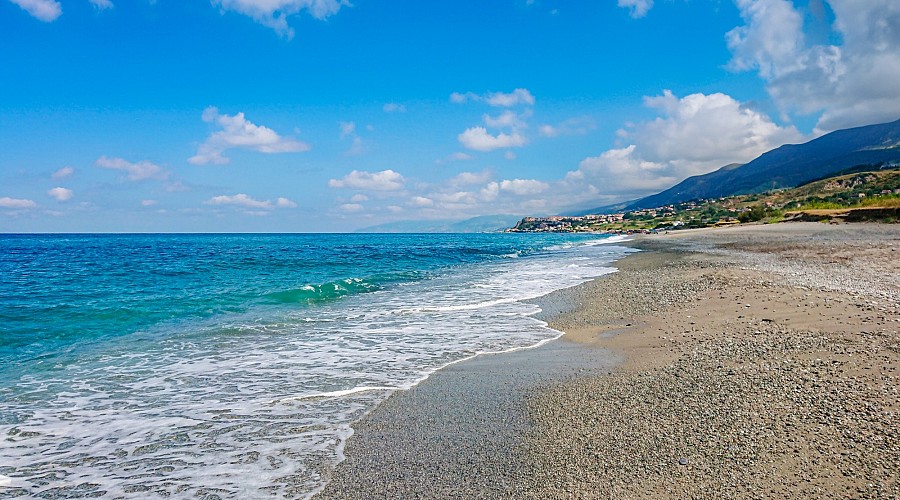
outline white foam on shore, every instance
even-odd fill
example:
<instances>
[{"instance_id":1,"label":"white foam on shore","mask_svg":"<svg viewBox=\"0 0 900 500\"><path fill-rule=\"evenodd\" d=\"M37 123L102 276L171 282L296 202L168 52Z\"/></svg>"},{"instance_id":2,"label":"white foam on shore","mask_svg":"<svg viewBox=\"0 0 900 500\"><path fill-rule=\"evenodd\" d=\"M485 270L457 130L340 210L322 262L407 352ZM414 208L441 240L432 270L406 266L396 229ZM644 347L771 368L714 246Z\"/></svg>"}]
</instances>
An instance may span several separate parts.
<instances>
[{"instance_id":1,"label":"white foam on shore","mask_svg":"<svg viewBox=\"0 0 900 500\"><path fill-rule=\"evenodd\" d=\"M316 393L293 397L285 398L272 402L274 403L278 403L294 401L300 401L308 399L329 398L335 398L371 391L393 391L398 389L398 387L390 386L361 386L348 389L326 392Z\"/></svg>"}]
</instances>

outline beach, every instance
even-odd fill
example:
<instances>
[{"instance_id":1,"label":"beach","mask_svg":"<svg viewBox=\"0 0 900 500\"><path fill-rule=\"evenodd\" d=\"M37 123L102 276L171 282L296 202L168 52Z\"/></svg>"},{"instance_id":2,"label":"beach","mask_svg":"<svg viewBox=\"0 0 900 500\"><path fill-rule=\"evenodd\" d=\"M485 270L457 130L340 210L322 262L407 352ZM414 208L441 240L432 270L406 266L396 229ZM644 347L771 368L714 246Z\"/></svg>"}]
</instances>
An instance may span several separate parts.
<instances>
[{"instance_id":1,"label":"beach","mask_svg":"<svg viewBox=\"0 0 900 500\"><path fill-rule=\"evenodd\" d=\"M900 433L898 429L900 358L900 225L794 223L678 232L637 237L627 244L643 251L616 262L616 273L538 299L550 327L566 333L561 339L530 350L475 358L440 371L410 390L397 392L357 423L344 451L346 457L318 498L431 497L469 498L812 497L890 498L900 496Z\"/></svg>"}]
</instances>

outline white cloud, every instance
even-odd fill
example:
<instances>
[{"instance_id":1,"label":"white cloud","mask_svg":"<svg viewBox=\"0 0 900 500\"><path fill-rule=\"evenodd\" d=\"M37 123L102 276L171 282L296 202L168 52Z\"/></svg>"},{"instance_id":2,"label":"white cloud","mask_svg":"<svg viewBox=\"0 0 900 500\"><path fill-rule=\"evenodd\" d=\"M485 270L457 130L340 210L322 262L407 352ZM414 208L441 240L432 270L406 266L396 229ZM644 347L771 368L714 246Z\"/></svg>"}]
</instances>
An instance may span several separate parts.
<instances>
[{"instance_id":1,"label":"white cloud","mask_svg":"<svg viewBox=\"0 0 900 500\"><path fill-rule=\"evenodd\" d=\"M499 183L499 190L507 191L519 196L524 196L537 194L549 189L550 185L548 183L536 180L526 179L516 179L512 180L504 180Z\"/></svg>"},{"instance_id":2,"label":"white cloud","mask_svg":"<svg viewBox=\"0 0 900 500\"><path fill-rule=\"evenodd\" d=\"M405 113L407 110L406 106L402 104L392 102L384 105L383 107L383 111L389 113Z\"/></svg>"},{"instance_id":3,"label":"white cloud","mask_svg":"<svg viewBox=\"0 0 900 500\"><path fill-rule=\"evenodd\" d=\"M348 188L375 191L392 191L403 190L405 181L402 175L389 169L378 172L370 173L372 172L354 170L340 179L329 179L328 186L335 188Z\"/></svg>"},{"instance_id":4,"label":"white cloud","mask_svg":"<svg viewBox=\"0 0 900 500\"><path fill-rule=\"evenodd\" d=\"M260 24L272 28L279 34L289 39L294 36L294 30L287 24L287 17L305 10L313 17L321 20L337 13L342 7L351 5L346 0L212 0L213 4L219 6L224 10L231 10L250 17Z\"/></svg>"},{"instance_id":5,"label":"white cloud","mask_svg":"<svg viewBox=\"0 0 900 500\"><path fill-rule=\"evenodd\" d=\"M343 204L339 206L340 210L347 213L354 213L363 211L364 209L363 205L354 203L346 203L348 204Z\"/></svg>"},{"instance_id":6,"label":"white cloud","mask_svg":"<svg viewBox=\"0 0 900 500\"><path fill-rule=\"evenodd\" d=\"M544 124L546 125L541 125L538 129L539 134L545 137L555 137L561 134L560 133L557 128L548 124Z\"/></svg>"},{"instance_id":7,"label":"white cloud","mask_svg":"<svg viewBox=\"0 0 900 500\"><path fill-rule=\"evenodd\" d=\"M630 16L633 18L639 18L644 17L653 5L653 0L618 0L618 7L627 8L630 10Z\"/></svg>"},{"instance_id":8,"label":"white cloud","mask_svg":"<svg viewBox=\"0 0 900 500\"><path fill-rule=\"evenodd\" d=\"M350 199L351 202L356 203L364 202L369 200L369 197L363 194L354 194Z\"/></svg>"},{"instance_id":9,"label":"white cloud","mask_svg":"<svg viewBox=\"0 0 900 500\"><path fill-rule=\"evenodd\" d=\"M499 115L494 117L487 114L483 115L483 121L488 127L499 128L510 128L517 129L526 128L526 124L520 115L510 110L506 110ZM524 117L528 117L531 113L525 113Z\"/></svg>"},{"instance_id":10,"label":"white cloud","mask_svg":"<svg viewBox=\"0 0 900 500\"><path fill-rule=\"evenodd\" d=\"M507 109L494 116L485 113L481 118L487 127L499 130L495 136L485 127L480 126L470 127L456 137L465 148L487 152L503 148L522 147L528 142L522 131L528 127L526 119L531 117L532 111L529 107L519 112ZM451 100L455 102L465 102L469 100L483 101L493 106L510 107L519 104L534 105L534 97L525 89L516 89L511 93L489 93L482 96L470 93L464 94L455 93L451 95Z\"/></svg>"},{"instance_id":11,"label":"white cloud","mask_svg":"<svg viewBox=\"0 0 900 500\"><path fill-rule=\"evenodd\" d=\"M416 196L410 199L410 205L416 207L430 207L434 205L434 201L432 199L422 196Z\"/></svg>"},{"instance_id":12,"label":"white cloud","mask_svg":"<svg viewBox=\"0 0 900 500\"><path fill-rule=\"evenodd\" d=\"M483 201L489 202L493 201L499 196L500 186L498 182L490 182L481 189L479 193Z\"/></svg>"},{"instance_id":13,"label":"white cloud","mask_svg":"<svg viewBox=\"0 0 900 500\"><path fill-rule=\"evenodd\" d=\"M645 98L645 105L660 112L661 116L653 120L636 124L618 134L620 139L631 141L631 145L606 151L597 156L584 159L577 170L569 172L563 182L570 192L592 192L623 197L638 197L669 187L689 176L707 173L729 163L744 163L769 150L789 142L801 142L804 138L794 127L780 127L764 114L749 108L725 94L693 94L680 99L667 90L660 96Z\"/></svg>"},{"instance_id":14,"label":"white cloud","mask_svg":"<svg viewBox=\"0 0 900 500\"><path fill-rule=\"evenodd\" d=\"M470 101L477 102L485 102L491 106L500 107L511 107L519 105L534 106L535 99L528 89L518 88L509 93L497 92L491 92L481 95L470 92L463 93L453 92L450 97L451 102L458 104L462 104Z\"/></svg>"},{"instance_id":15,"label":"white cloud","mask_svg":"<svg viewBox=\"0 0 900 500\"><path fill-rule=\"evenodd\" d=\"M462 172L450 180L448 183L453 186L474 185L484 184L486 182L491 178L491 173L487 170L482 172Z\"/></svg>"},{"instance_id":16,"label":"white cloud","mask_svg":"<svg viewBox=\"0 0 900 500\"><path fill-rule=\"evenodd\" d=\"M110 9L114 7L114 5L111 0L90 0L90 2L95 8L99 10L103 10Z\"/></svg>"},{"instance_id":17,"label":"white cloud","mask_svg":"<svg viewBox=\"0 0 900 500\"><path fill-rule=\"evenodd\" d=\"M74 194L72 190L66 188L60 187L56 187L47 191L47 194L53 198L61 202L70 200Z\"/></svg>"},{"instance_id":18,"label":"white cloud","mask_svg":"<svg viewBox=\"0 0 900 500\"><path fill-rule=\"evenodd\" d=\"M791 2L784 0L735 0L745 24L728 32L726 39L733 56L729 68L739 71L755 70L767 84L767 90L783 112L810 115L821 113L817 126L819 133L841 128L895 120L900 112L900 50L900 2L893 0L827 0L834 14L831 37L841 41L836 44L814 44L804 31L804 18Z\"/></svg>"},{"instance_id":19,"label":"white cloud","mask_svg":"<svg viewBox=\"0 0 900 500\"><path fill-rule=\"evenodd\" d=\"M155 200L149 199L145 199L141 201L141 205L145 207L148 207L157 205L159 203Z\"/></svg>"},{"instance_id":20,"label":"white cloud","mask_svg":"<svg viewBox=\"0 0 900 500\"><path fill-rule=\"evenodd\" d=\"M520 147L525 145L527 141L524 136L516 132L508 134L502 132L495 136L488 133L484 127L472 127L463 132L458 135L459 142L465 147L469 149L486 152L502 148Z\"/></svg>"},{"instance_id":21,"label":"white cloud","mask_svg":"<svg viewBox=\"0 0 900 500\"><path fill-rule=\"evenodd\" d=\"M51 22L58 18L62 13L61 4L54 0L9 0L14 4L19 6L35 18L45 22Z\"/></svg>"},{"instance_id":22,"label":"white cloud","mask_svg":"<svg viewBox=\"0 0 900 500\"><path fill-rule=\"evenodd\" d=\"M450 207L467 204L472 204L476 202L475 197L472 192L466 191L451 191L449 192L441 192L432 194L433 199L443 203L445 207L451 206Z\"/></svg>"},{"instance_id":23,"label":"white cloud","mask_svg":"<svg viewBox=\"0 0 900 500\"><path fill-rule=\"evenodd\" d=\"M214 107L208 107L202 114L203 121L219 125L223 129L211 134L204 143L199 146L197 154L188 160L191 164L202 165L211 163L216 164L226 164L231 160L222 154L229 149L246 149L263 153L279 153L308 151L311 147L307 144L293 139L282 137L269 127L255 125L244 117L244 113L240 112L232 116L219 113L218 109Z\"/></svg>"},{"instance_id":24,"label":"white cloud","mask_svg":"<svg viewBox=\"0 0 900 500\"><path fill-rule=\"evenodd\" d=\"M512 151L508 151L504 152L504 158L509 161L511 161L517 159L517 155Z\"/></svg>"},{"instance_id":25,"label":"white cloud","mask_svg":"<svg viewBox=\"0 0 900 500\"><path fill-rule=\"evenodd\" d=\"M626 135L636 142L640 157L655 162L679 162L683 167L682 175L693 175L707 172L729 163L746 162L769 150L789 142L800 142L805 138L793 127L780 127L767 116L745 106L730 96L720 93L706 95L698 93L679 98L666 89L662 96L645 97L645 105L661 111L664 116L642 124L631 133Z\"/></svg>"},{"instance_id":26,"label":"white cloud","mask_svg":"<svg viewBox=\"0 0 900 500\"><path fill-rule=\"evenodd\" d=\"M34 201L27 199L18 199L7 197L0 197L0 208L21 209L34 208L38 206Z\"/></svg>"},{"instance_id":27,"label":"white cloud","mask_svg":"<svg viewBox=\"0 0 900 500\"><path fill-rule=\"evenodd\" d=\"M486 102L491 106L510 107L521 104L531 106L533 106L535 102L533 95L527 89L517 88L513 92L509 93L496 92L487 94L485 97Z\"/></svg>"},{"instance_id":28,"label":"white cloud","mask_svg":"<svg viewBox=\"0 0 900 500\"><path fill-rule=\"evenodd\" d=\"M246 194L240 193L232 196L226 195L215 196L204 202L204 204L211 205L228 205L241 207L249 209L255 209L255 211L250 211L244 212L253 215L265 215L269 212L263 212L270 210L274 207L281 208L296 208L297 204L291 200L283 197L277 198L275 202L268 200L258 200L251 197Z\"/></svg>"},{"instance_id":29,"label":"white cloud","mask_svg":"<svg viewBox=\"0 0 900 500\"><path fill-rule=\"evenodd\" d=\"M256 200L245 194L241 193L233 196L223 195L215 196L203 203L213 205L234 205L248 208L267 209L272 207L271 201L265 200L264 201Z\"/></svg>"},{"instance_id":30,"label":"white cloud","mask_svg":"<svg viewBox=\"0 0 900 500\"><path fill-rule=\"evenodd\" d=\"M144 161L133 163L121 158L113 158L102 156L95 162L98 167L122 171L127 173L127 179L133 181L138 181L150 179L163 180L167 178L169 173L156 164L148 161Z\"/></svg>"},{"instance_id":31,"label":"white cloud","mask_svg":"<svg viewBox=\"0 0 900 500\"><path fill-rule=\"evenodd\" d=\"M561 179L518 178L495 180L491 171L463 172L440 183L405 182L403 193L406 201L402 217L429 219L462 218L489 213L550 214L578 208L608 204L641 197L669 187L689 176L708 172L730 163L748 161L768 150L789 142L800 142L806 138L794 128L777 124L765 114L724 94L694 94L682 97L665 90L661 95L645 98L645 105L657 115L655 119L629 124L617 133L618 146L584 159ZM500 142L509 142L516 132L509 126L497 136L482 127L470 135L460 134L460 141L489 151ZM550 126L557 133L583 133L595 127L590 117L577 117ZM390 218L393 213L387 206L397 206L394 201L376 197L366 208L367 212ZM350 182L350 177L329 182L334 187L351 187L367 177L358 175L361 179ZM501 111L494 121L504 116Z\"/></svg>"},{"instance_id":32,"label":"white cloud","mask_svg":"<svg viewBox=\"0 0 900 500\"><path fill-rule=\"evenodd\" d=\"M798 57L804 45L803 24L802 16L794 8L789 0L735 0L747 25L735 28L726 34L727 45L734 55L728 66L737 70L746 70L758 68L763 78L771 78L800 69L804 63Z\"/></svg>"},{"instance_id":33,"label":"white cloud","mask_svg":"<svg viewBox=\"0 0 900 500\"><path fill-rule=\"evenodd\" d=\"M471 155L461 152L457 152L450 155L449 159L457 161L469 161L473 159L474 159Z\"/></svg>"},{"instance_id":34,"label":"white cloud","mask_svg":"<svg viewBox=\"0 0 900 500\"><path fill-rule=\"evenodd\" d=\"M565 180L573 185L577 189L581 189L586 186L593 187L595 192L600 192L596 185L602 185L604 194L649 194L650 191L661 190L677 183L680 179L671 175L665 163L659 163L645 160L635 155L635 144L628 147L608 150L598 156L586 158L580 162L578 171L568 172Z\"/></svg>"},{"instance_id":35,"label":"white cloud","mask_svg":"<svg viewBox=\"0 0 900 500\"><path fill-rule=\"evenodd\" d=\"M289 199L283 197L279 197L276 201L276 206L280 208L295 208L299 205L293 201Z\"/></svg>"},{"instance_id":36,"label":"white cloud","mask_svg":"<svg viewBox=\"0 0 900 500\"><path fill-rule=\"evenodd\" d=\"M52 179L60 179L65 178L70 176L75 172L74 168L70 166L66 166L61 168L53 173L51 176Z\"/></svg>"},{"instance_id":37,"label":"white cloud","mask_svg":"<svg viewBox=\"0 0 900 500\"><path fill-rule=\"evenodd\" d=\"M465 103L470 100L475 100L479 98L476 94L469 92L465 93L465 94L457 92L453 92L450 96L450 102L457 104L461 104Z\"/></svg>"}]
</instances>

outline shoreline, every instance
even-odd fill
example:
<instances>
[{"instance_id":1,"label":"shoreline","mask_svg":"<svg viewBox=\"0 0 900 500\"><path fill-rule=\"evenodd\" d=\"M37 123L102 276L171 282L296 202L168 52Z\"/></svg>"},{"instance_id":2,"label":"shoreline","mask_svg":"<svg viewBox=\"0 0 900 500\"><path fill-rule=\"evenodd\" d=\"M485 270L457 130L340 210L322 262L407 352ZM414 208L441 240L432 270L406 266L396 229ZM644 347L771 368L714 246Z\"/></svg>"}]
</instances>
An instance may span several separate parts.
<instances>
[{"instance_id":1,"label":"shoreline","mask_svg":"<svg viewBox=\"0 0 900 500\"><path fill-rule=\"evenodd\" d=\"M900 280L890 265L897 257L899 234L897 226L793 224L773 229L769 226L694 231L640 238L627 244L645 250L616 261L617 272L538 299L563 305L548 326L567 333L559 340L519 353L481 356L440 371L412 390L394 394L358 423L333 478L315 498L360 498L377 496L558 497L710 496L713 491L725 496L809 494L830 496L898 494L896 476L885 472L900 468L900 446L895 432L897 351L889 348L897 343L897 308L884 311L874 335L855 332L857 304L876 275L881 280L869 296L896 301ZM859 360L871 358L855 346L856 361L831 351L849 341L878 345L878 376L887 377L874 393L854 378L852 395L867 408L880 405L873 415L860 415L854 408L826 411L813 398L825 386L825 402L841 405L831 397L848 366L868 377ZM765 406L779 401L780 416L792 416L799 408L818 418L869 418L861 428L881 447L874 451L832 433L818 441L807 439L804 420L760 419L750 403ZM824 460L821 444L857 466L850 469ZM793 389L804 406L779 399L775 387ZM753 354L762 347L777 353L781 366ZM837 318L848 324L840 332L825 332ZM787 337L806 347L793 350L782 345ZM740 381L766 382L769 393ZM737 452L746 445L757 451L747 457ZM786 316L773 316L777 303ZM735 432L743 424L750 437ZM820 379L807 384L813 370ZM869 272L879 262L889 267ZM785 300L799 301L791 311ZM749 470L764 478L755 482ZM752 314L756 324L743 323ZM690 388L703 387L699 396Z\"/></svg>"}]
</instances>

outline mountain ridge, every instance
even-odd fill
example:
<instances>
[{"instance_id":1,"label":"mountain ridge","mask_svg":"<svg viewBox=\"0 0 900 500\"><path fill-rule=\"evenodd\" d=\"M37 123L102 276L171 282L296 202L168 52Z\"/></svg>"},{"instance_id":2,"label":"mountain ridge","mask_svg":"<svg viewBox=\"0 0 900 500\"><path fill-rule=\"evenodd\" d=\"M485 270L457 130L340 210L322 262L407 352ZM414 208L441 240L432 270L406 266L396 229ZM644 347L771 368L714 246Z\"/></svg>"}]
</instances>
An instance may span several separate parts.
<instances>
[{"instance_id":1,"label":"mountain ridge","mask_svg":"<svg viewBox=\"0 0 900 500\"><path fill-rule=\"evenodd\" d=\"M900 120L890 122L837 130L801 144L786 144L765 153L745 164L730 164L708 173L687 178L670 188L655 194L636 200L585 210L579 210L577 214L602 213L652 208L694 200L736 195L758 193L774 189L795 187L860 165L874 165L900 161Z\"/></svg>"}]
</instances>

